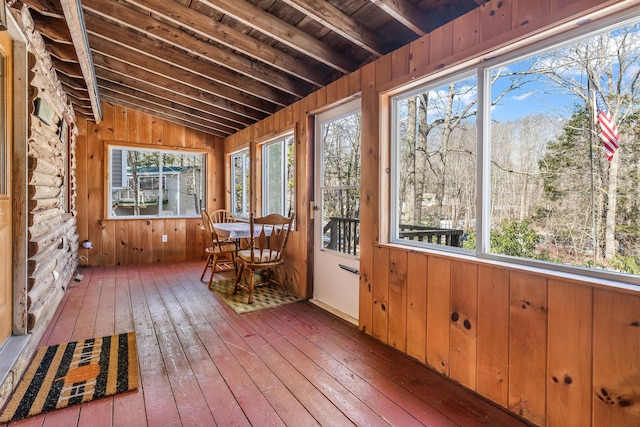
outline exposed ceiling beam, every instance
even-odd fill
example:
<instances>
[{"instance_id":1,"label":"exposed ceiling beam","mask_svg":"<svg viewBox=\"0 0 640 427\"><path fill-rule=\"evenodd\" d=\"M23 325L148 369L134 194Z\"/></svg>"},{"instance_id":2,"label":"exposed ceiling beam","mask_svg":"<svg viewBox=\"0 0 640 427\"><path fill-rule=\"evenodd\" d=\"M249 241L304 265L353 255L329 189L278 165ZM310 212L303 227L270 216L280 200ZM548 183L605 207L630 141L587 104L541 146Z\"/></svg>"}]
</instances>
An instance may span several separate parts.
<instances>
[{"instance_id":1,"label":"exposed ceiling beam","mask_svg":"<svg viewBox=\"0 0 640 427\"><path fill-rule=\"evenodd\" d=\"M102 120L102 114L100 102L100 98L97 86L90 48L87 38L84 16L80 0L60 0L60 1L77 55L91 101L91 105L95 122L98 123Z\"/></svg>"},{"instance_id":2,"label":"exposed ceiling beam","mask_svg":"<svg viewBox=\"0 0 640 427\"><path fill-rule=\"evenodd\" d=\"M54 18L60 19L64 19L64 13L59 1L53 0L23 0L22 3L35 10L41 14Z\"/></svg>"},{"instance_id":3,"label":"exposed ceiling beam","mask_svg":"<svg viewBox=\"0 0 640 427\"><path fill-rule=\"evenodd\" d=\"M242 98L248 95L282 106L288 105L299 99L248 77L244 75L235 73L226 68L218 67L212 67L211 64L183 51L167 45L163 42L151 39L129 29L110 24L88 12L85 19L90 25L89 33L127 47L136 46L136 52L175 66L185 71L187 75L200 76L217 82L229 88L228 92L230 97L235 96L231 93L236 91L235 100L242 102ZM251 107L261 107L257 103Z\"/></svg>"},{"instance_id":4,"label":"exposed ceiling beam","mask_svg":"<svg viewBox=\"0 0 640 427\"><path fill-rule=\"evenodd\" d=\"M241 74L241 78L231 73L224 83L231 85L235 84L242 89L250 91L254 87L256 96L265 95L271 90L246 80L249 78L300 98L307 94L311 89L309 85L294 78L278 72L271 67L236 54L230 50L226 50L158 20L147 14L118 3L106 3L102 0L83 0L84 10L92 12L84 18L88 21L93 13L123 26L134 30L151 38L156 39L199 58L204 62L208 63L208 70L212 69L211 65L217 65ZM104 24L100 26L108 31L123 31L117 27L106 27ZM90 28L99 31L98 26L91 23ZM293 102L290 98L287 103Z\"/></svg>"},{"instance_id":5,"label":"exposed ceiling beam","mask_svg":"<svg viewBox=\"0 0 640 427\"><path fill-rule=\"evenodd\" d=\"M66 86L65 84L61 82L63 84L65 91L68 95L72 95L75 99L83 101L90 101L90 99L87 91L85 90L80 90L70 86Z\"/></svg>"},{"instance_id":6,"label":"exposed ceiling beam","mask_svg":"<svg viewBox=\"0 0 640 427\"><path fill-rule=\"evenodd\" d=\"M76 63L78 63L78 59L75 51L72 44L65 44L59 43L47 38L45 34L42 36L48 40L46 44L47 49L50 54L55 57L62 61Z\"/></svg>"},{"instance_id":7,"label":"exposed ceiling beam","mask_svg":"<svg viewBox=\"0 0 640 427\"><path fill-rule=\"evenodd\" d=\"M75 111L76 114L80 114L89 118L92 116L92 110L89 108L85 108L83 107L72 103L72 106Z\"/></svg>"},{"instance_id":8,"label":"exposed ceiling beam","mask_svg":"<svg viewBox=\"0 0 640 427\"><path fill-rule=\"evenodd\" d=\"M339 53L329 46L294 26L276 18L272 15L260 8L245 0L200 0L200 4L204 4L241 22L303 54L335 69L345 74L349 73L357 68L358 64L351 59Z\"/></svg>"},{"instance_id":9,"label":"exposed ceiling beam","mask_svg":"<svg viewBox=\"0 0 640 427\"><path fill-rule=\"evenodd\" d=\"M220 111L204 103L149 84L99 67L97 65L96 70L99 86L101 87L107 84L118 85L129 90L135 91L140 97L147 98L147 97L164 100L165 102L170 103L177 109L186 109L197 112L198 115L205 119L235 131L243 128L247 125L246 118L244 123L222 117Z\"/></svg>"},{"instance_id":10,"label":"exposed ceiling beam","mask_svg":"<svg viewBox=\"0 0 640 427\"><path fill-rule=\"evenodd\" d=\"M401 23L419 36L423 36L429 32L426 25L425 18L425 13L421 11L413 4L407 0L369 0L374 4L383 10L393 18Z\"/></svg>"},{"instance_id":11,"label":"exposed ceiling beam","mask_svg":"<svg viewBox=\"0 0 640 427\"><path fill-rule=\"evenodd\" d=\"M170 115L184 119L200 125L209 127L227 135L234 133L236 129L222 125L205 117L200 111L182 106L171 101L142 93L140 91L98 78L99 85L102 93L121 94L123 99L129 99L131 102L147 108L155 108L163 111Z\"/></svg>"},{"instance_id":12,"label":"exposed ceiling beam","mask_svg":"<svg viewBox=\"0 0 640 427\"><path fill-rule=\"evenodd\" d=\"M96 66L111 70L119 74L128 76L155 86L190 98L210 105L212 110L216 109L222 117L232 119L240 123L252 123L264 118L268 115L254 110L242 109L215 95L198 88L187 86L161 75L156 74L131 64L122 61L109 55L94 51L94 59Z\"/></svg>"},{"instance_id":13,"label":"exposed ceiling beam","mask_svg":"<svg viewBox=\"0 0 640 427\"><path fill-rule=\"evenodd\" d=\"M176 2L169 3L165 0L126 0L127 3L137 6L150 13L160 16L171 23L205 38L213 40L229 48L286 73L306 81L318 87L323 86L330 82L330 76L279 50L264 44L254 38L227 26L197 11Z\"/></svg>"},{"instance_id":14,"label":"exposed ceiling beam","mask_svg":"<svg viewBox=\"0 0 640 427\"><path fill-rule=\"evenodd\" d=\"M339 10L330 3L324 0L282 0L282 1L333 31L365 50L377 57L382 56L385 52L377 35L371 30L353 19Z\"/></svg>"},{"instance_id":15,"label":"exposed ceiling beam","mask_svg":"<svg viewBox=\"0 0 640 427\"><path fill-rule=\"evenodd\" d=\"M213 135L221 137L225 137L227 135L215 129L206 126L202 126L175 116L167 114L161 108L152 108L143 106L137 103L132 103L130 99L117 94L105 93L103 97L105 101L142 112L177 124Z\"/></svg>"},{"instance_id":16,"label":"exposed ceiling beam","mask_svg":"<svg viewBox=\"0 0 640 427\"><path fill-rule=\"evenodd\" d=\"M229 110L254 117L273 114L279 109L277 105L228 87L179 67L162 61L158 59L112 42L90 33L89 39L94 52L99 52L105 55L116 59L127 64L132 68L138 68L174 81L181 87L189 86L209 93L221 99L219 106Z\"/></svg>"},{"instance_id":17,"label":"exposed ceiling beam","mask_svg":"<svg viewBox=\"0 0 640 427\"><path fill-rule=\"evenodd\" d=\"M76 78L70 77L66 75L63 73L57 73L58 80L63 84L69 87L73 88L77 90L86 90L85 83L84 85L84 80L81 78Z\"/></svg>"},{"instance_id":18,"label":"exposed ceiling beam","mask_svg":"<svg viewBox=\"0 0 640 427\"><path fill-rule=\"evenodd\" d=\"M37 13L32 13L32 18L35 24L42 35L58 43L72 45L71 35L68 27L64 19L53 18Z\"/></svg>"},{"instance_id":19,"label":"exposed ceiling beam","mask_svg":"<svg viewBox=\"0 0 640 427\"><path fill-rule=\"evenodd\" d=\"M78 63L76 62L69 62L63 61L57 58L52 56L52 63L55 69L59 72L65 74L70 77L83 79L82 72Z\"/></svg>"}]
</instances>

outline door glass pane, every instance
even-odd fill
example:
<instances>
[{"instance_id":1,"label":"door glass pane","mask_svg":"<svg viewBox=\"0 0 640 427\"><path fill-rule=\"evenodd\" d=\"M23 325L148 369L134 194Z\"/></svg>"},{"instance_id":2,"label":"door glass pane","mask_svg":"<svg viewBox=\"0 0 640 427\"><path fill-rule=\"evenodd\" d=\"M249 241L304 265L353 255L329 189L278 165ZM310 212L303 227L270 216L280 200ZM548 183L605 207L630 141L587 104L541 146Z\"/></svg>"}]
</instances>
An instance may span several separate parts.
<instances>
[{"instance_id":1,"label":"door glass pane","mask_svg":"<svg viewBox=\"0 0 640 427\"><path fill-rule=\"evenodd\" d=\"M360 156L361 114L358 112L321 124L321 137L322 151L321 168L323 243L323 250L332 250L352 255L359 255L360 168L361 167Z\"/></svg>"}]
</instances>

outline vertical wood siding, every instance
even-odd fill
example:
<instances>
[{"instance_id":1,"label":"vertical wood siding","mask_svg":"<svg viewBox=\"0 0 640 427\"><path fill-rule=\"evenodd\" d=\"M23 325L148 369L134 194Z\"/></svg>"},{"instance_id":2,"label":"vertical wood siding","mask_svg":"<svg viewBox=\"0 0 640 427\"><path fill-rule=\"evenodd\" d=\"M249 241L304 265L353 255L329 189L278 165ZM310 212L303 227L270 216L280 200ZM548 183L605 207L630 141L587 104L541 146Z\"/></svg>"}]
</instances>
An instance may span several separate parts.
<instances>
[{"instance_id":1,"label":"vertical wood siding","mask_svg":"<svg viewBox=\"0 0 640 427\"><path fill-rule=\"evenodd\" d=\"M296 230L292 236L289 272L292 289L309 297L312 288L303 279L312 277L313 224L308 214L313 192L313 130L310 116L356 94L362 96L362 181L361 194L360 329L530 421L540 425L640 425L640 293L598 288L587 282L571 281L463 260L384 244L388 229L385 211L389 205L388 177L385 171L389 156L380 140L388 133L386 100L380 94L506 45L585 14L621 2L594 0L547 0L533 2L504 0L487 2L474 11L396 51L315 92L293 106L225 139L225 167L229 173L228 154L241 148L250 148L252 159L257 153L256 140L289 127L296 128ZM259 201L259 189L251 188L252 210Z\"/></svg>"},{"instance_id":2,"label":"vertical wood siding","mask_svg":"<svg viewBox=\"0 0 640 427\"><path fill-rule=\"evenodd\" d=\"M200 218L124 219L105 219L104 198L107 192L104 179L107 168L105 153L106 143L110 141L166 147L181 147L207 150L208 155L206 207L211 210L224 207L223 182L223 141L217 137L184 127L129 108L102 103L103 119L97 126L92 120L79 119L77 144L78 166L77 171L78 227L79 241L90 240L93 246L92 250L79 248L80 264L88 266L105 266L199 259L203 253L203 243ZM163 244L161 236L167 234L168 241Z\"/></svg>"}]
</instances>

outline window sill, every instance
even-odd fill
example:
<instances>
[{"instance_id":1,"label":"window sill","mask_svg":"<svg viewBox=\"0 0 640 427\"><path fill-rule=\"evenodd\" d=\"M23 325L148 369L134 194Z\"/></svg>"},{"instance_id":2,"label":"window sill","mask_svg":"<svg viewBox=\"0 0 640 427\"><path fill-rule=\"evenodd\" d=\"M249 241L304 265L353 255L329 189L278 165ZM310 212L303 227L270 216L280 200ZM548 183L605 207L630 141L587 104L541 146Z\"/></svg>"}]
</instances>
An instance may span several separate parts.
<instances>
[{"instance_id":1,"label":"window sill","mask_svg":"<svg viewBox=\"0 0 640 427\"><path fill-rule=\"evenodd\" d=\"M447 258L489 266L521 271L554 279L567 280L592 287L607 288L612 288L636 295L640 293L640 278L622 274L595 270L591 271L584 268L562 265L547 265L543 262L520 259L513 259L503 256L487 254L479 256L469 252L463 253L457 248L442 250L429 247L408 245L395 242L388 243L374 243L374 247L390 248L420 253L427 255ZM619 276L625 280L618 280L614 277L603 277L607 276Z\"/></svg>"}]
</instances>

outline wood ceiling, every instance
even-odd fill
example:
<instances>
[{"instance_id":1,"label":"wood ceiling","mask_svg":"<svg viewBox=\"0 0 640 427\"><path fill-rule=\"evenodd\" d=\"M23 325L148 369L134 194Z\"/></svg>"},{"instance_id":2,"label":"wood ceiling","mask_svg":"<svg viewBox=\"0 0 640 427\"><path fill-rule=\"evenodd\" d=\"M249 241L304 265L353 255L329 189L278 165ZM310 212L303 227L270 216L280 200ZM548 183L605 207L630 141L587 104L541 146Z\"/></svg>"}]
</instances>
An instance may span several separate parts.
<instances>
[{"instance_id":1,"label":"wood ceiling","mask_svg":"<svg viewBox=\"0 0 640 427\"><path fill-rule=\"evenodd\" d=\"M99 99L139 110L196 129L224 137L248 126L299 100L315 90L408 43L489 0L81 0L84 24ZM91 100L91 81L83 75L77 47L73 41L62 6L79 0L8 0L15 15L28 6L37 31L42 34L57 74L77 114L97 119Z\"/></svg>"}]
</instances>

